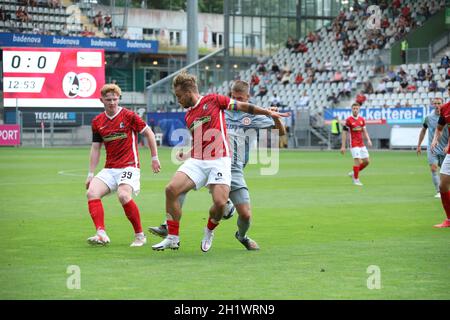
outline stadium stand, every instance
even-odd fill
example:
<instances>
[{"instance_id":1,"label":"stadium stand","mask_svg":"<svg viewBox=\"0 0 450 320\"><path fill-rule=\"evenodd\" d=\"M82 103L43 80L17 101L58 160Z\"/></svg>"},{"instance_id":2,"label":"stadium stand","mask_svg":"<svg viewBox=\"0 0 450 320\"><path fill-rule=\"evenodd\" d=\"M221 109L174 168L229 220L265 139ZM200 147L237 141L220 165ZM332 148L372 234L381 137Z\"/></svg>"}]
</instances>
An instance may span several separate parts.
<instances>
[{"instance_id":1,"label":"stadium stand","mask_svg":"<svg viewBox=\"0 0 450 320\"><path fill-rule=\"evenodd\" d=\"M299 102L305 94L310 98L307 106L311 113L322 113L324 108L337 105L341 97L349 94L354 102L356 93L365 92L362 87L369 82L376 88L375 80L383 81L388 76L380 57L384 49L388 49L414 28L421 25L441 8L445 5L445 1L437 2L407 0L402 2L394 1L388 5L379 5L382 10L381 28L377 33L367 28L368 15L363 4L351 11L343 10L329 26L323 27L297 42L291 38L286 42L286 46L274 55L264 64L255 64L249 69L240 73L239 78L247 81L251 80L252 75L259 78L260 82L251 87L256 94L255 103L266 105L275 92L282 104L291 107L305 107ZM403 106L429 103L429 98L442 95L442 92L428 92L429 80L415 83L417 87L416 92L408 91L409 82L403 92L399 91L401 81L388 81L384 84L388 88L385 93L367 94L365 105L376 106ZM437 69L436 64L430 64L434 75L432 80L440 81L439 77L447 74L447 69ZM211 89L226 95L230 83L224 82L220 87ZM407 75L414 74L418 64L399 67L407 70ZM278 72L272 72L272 65L286 66ZM266 95L257 95L261 87L266 87L267 91ZM295 80L299 77L305 81Z\"/></svg>"}]
</instances>

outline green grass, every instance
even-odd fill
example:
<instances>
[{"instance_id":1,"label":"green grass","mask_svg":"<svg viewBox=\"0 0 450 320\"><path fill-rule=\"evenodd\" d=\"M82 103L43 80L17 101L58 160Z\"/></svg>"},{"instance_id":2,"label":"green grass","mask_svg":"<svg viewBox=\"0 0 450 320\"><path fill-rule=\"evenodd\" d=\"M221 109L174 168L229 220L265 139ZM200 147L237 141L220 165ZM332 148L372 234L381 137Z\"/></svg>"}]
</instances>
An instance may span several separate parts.
<instances>
[{"instance_id":1,"label":"green grass","mask_svg":"<svg viewBox=\"0 0 450 320\"><path fill-rule=\"evenodd\" d=\"M106 226L112 242L109 247L90 247L85 240L95 231L87 209L84 186L88 163L89 148L34 149L28 148L1 148L0 156L0 299L450 299L450 229L432 229L433 224L441 222L444 216L440 201L435 199L425 157L417 158L414 152L372 152L372 165L360 174L364 187L355 187L346 175L352 164L351 155L342 156L337 152L307 152L285 151L280 153L280 170L276 176L260 176L260 166L252 165L245 170L250 190L254 216L250 236L259 242L261 251L248 253L234 238L237 217L221 223L217 230L212 250L205 254L200 251L200 244L211 199L206 189L190 193L186 202L180 233L182 246L179 251L152 252L150 245L140 248L129 248L134 232L114 194L104 199ZM164 218L164 188L177 168L170 160L170 149L160 149L163 170L158 176L151 173L149 152L142 150L141 193L137 199L144 228L159 224ZM81 290L69 290L66 286L69 265L78 265L81 271ZM367 289L367 268L371 265L379 266L381 273L381 290ZM148 236L150 244L159 243L159 238Z\"/></svg>"}]
</instances>

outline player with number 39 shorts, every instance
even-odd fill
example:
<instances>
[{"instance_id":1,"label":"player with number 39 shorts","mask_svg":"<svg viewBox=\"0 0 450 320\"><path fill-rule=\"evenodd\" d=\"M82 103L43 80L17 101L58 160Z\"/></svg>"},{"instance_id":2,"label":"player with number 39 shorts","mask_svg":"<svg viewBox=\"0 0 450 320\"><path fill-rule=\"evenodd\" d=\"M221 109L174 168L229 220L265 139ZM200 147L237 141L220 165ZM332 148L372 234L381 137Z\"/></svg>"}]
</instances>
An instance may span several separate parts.
<instances>
[{"instance_id":1,"label":"player with number 39 shorts","mask_svg":"<svg viewBox=\"0 0 450 320\"><path fill-rule=\"evenodd\" d=\"M96 234L88 239L88 243L95 245L104 245L110 242L105 230L104 211L101 199L110 192L116 192L119 200L123 207L125 213L134 228L135 238L131 246L143 246L147 241L142 229L139 210L131 195L137 195L140 190L140 163L138 151L138 133L143 134L147 139L151 151L153 172L158 173L160 169L160 164L158 159L156 142L154 134L144 121L135 113L119 106L119 100L122 90L115 84L105 84L101 90L101 100L104 105L105 111L94 118L92 122L93 138L90 155L89 171L86 183L89 212L96 228ZM94 172L99 162L102 143L106 147L106 160L105 167L94 177Z\"/></svg>"}]
</instances>

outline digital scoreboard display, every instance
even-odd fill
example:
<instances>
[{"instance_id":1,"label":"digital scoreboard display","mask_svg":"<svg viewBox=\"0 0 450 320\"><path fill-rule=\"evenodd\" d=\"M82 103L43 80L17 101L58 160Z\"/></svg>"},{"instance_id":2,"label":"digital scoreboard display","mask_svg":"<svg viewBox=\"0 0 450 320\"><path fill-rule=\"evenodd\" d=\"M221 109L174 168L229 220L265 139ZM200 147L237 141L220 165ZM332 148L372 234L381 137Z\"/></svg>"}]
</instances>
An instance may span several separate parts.
<instances>
[{"instance_id":1,"label":"digital scoreboard display","mask_svg":"<svg viewBox=\"0 0 450 320\"><path fill-rule=\"evenodd\" d=\"M3 48L3 79L4 107L73 107L100 108L104 107L100 100L100 90L105 82L105 73L104 50L96 49L16 48Z\"/></svg>"}]
</instances>

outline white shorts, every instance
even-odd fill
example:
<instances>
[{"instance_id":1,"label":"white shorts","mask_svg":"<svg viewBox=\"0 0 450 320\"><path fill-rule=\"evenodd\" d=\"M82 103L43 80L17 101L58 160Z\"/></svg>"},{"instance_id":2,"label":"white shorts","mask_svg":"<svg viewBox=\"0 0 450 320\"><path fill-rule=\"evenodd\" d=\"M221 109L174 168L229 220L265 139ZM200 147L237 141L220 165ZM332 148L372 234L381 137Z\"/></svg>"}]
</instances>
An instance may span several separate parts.
<instances>
[{"instance_id":1,"label":"white shorts","mask_svg":"<svg viewBox=\"0 0 450 320\"><path fill-rule=\"evenodd\" d=\"M204 186L207 186L211 184L224 184L230 186L231 182L231 158L227 157L222 157L222 158L211 160L202 160L191 158L187 160L181 165L177 171L185 173L195 184L195 189L197 190Z\"/></svg>"},{"instance_id":2,"label":"white shorts","mask_svg":"<svg viewBox=\"0 0 450 320\"><path fill-rule=\"evenodd\" d=\"M355 147L350 149L353 158L357 158L362 159L369 158L369 154L367 149L364 145L364 147Z\"/></svg>"},{"instance_id":3,"label":"white shorts","mask_svg":"<svg viewBox=\"0 0 450 320\"><path fill-rule=\"evenodd\" d=\"M105 168L100 171L95 177L103 181L107 185L111 192L115 192L120 184L127 184L131 186L135 195L139 194L140 188L140 169L133 167L126 167L128 168L119 169Z\"/></svg>"},{"instance_id":4,"label":"white shorts","mask_svg":"<svg viewBox=\"0 0 450 320\"><path fill-rule=\"evenodd\" d=\"M446 175L450 175L450 156L447 154L445 157L441 166L440 173Z\"/></svg>"}]
</instances>

